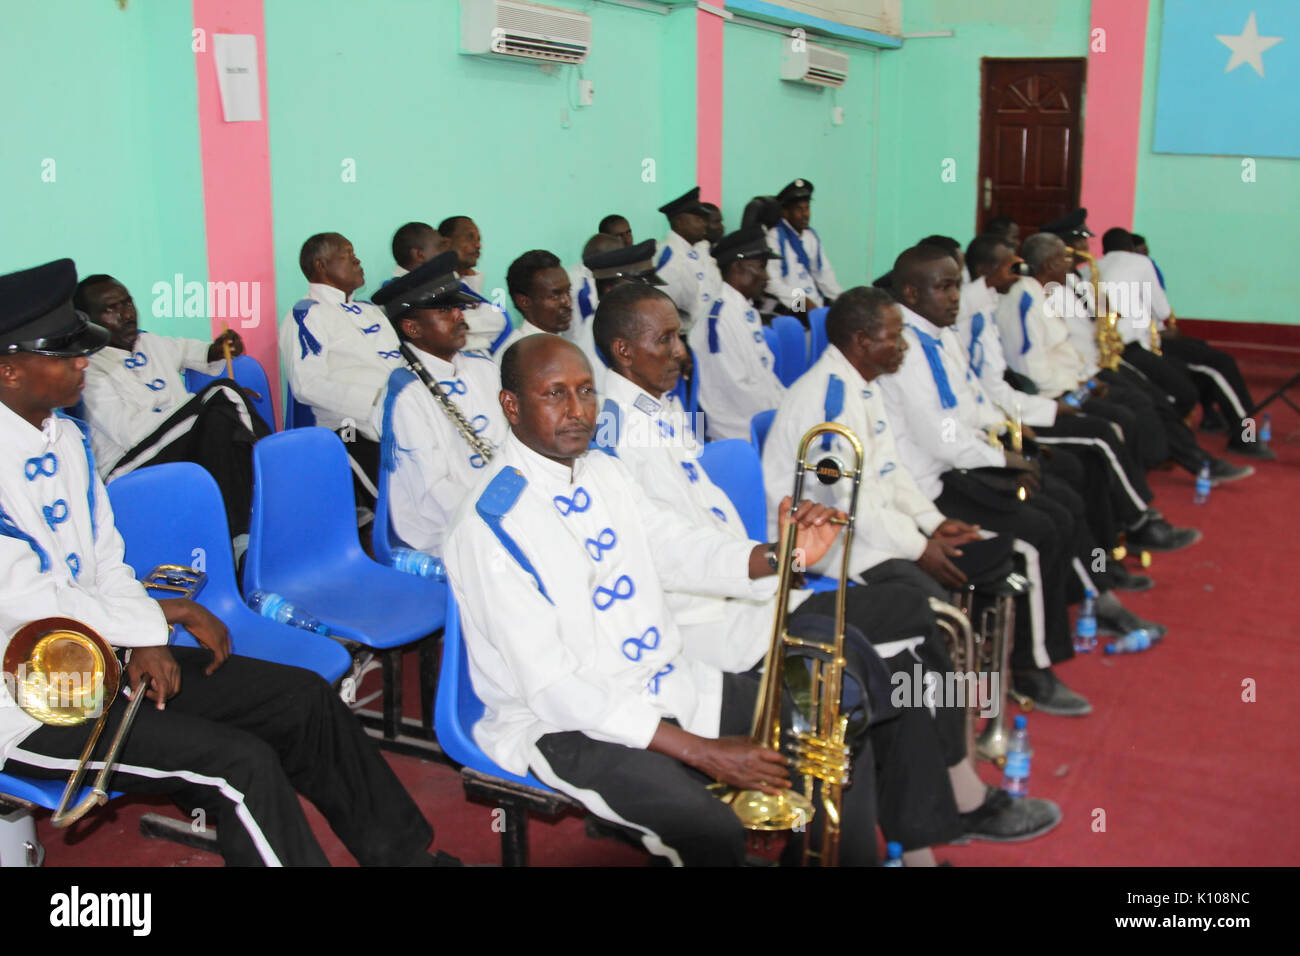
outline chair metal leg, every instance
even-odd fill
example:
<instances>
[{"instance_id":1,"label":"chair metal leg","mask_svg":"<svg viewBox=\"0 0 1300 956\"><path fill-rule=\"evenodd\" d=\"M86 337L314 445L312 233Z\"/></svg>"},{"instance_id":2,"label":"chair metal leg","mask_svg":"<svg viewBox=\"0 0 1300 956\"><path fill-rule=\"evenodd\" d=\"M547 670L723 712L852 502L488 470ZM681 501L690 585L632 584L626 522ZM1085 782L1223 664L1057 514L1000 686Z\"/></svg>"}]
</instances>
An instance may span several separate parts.
<instances>
[{"instance_id":1,"label":"chair metal leg","mask_svg":"<svg viewBox=\"0 0 1300 956\"><path fill-rule=\"evenodd\" d=\"M528 863L528 810L517 804L503 802L497 806L503 811L504 827L501 836L502 867L526 867Z\"/></svg>"},{"instance_id":2,"label":"chair metal leg","mask_svg":"<svg viewBox=\"0 0 1300 956\"><path fill-rule=\"evenodd\" d=\"M435 739L433 715L436 698L441 658L441 639L439 635L430 635L421 641L418 648L419 660L419 680L421 696L421 722L426 737L431 740Z\"/></svg>"},{"instance_id":3,"label":"chair metal leg","mask_svg":"<svg viewBox=\"0 0 1300 956\"><path fill-rule=\"evenodd\" d=\"M402 728L402 660L400 647L382 652L382 688L383 735L385 739L392 740L398 737Z\"/></svg>"},{"instance_id":4,"label":"chair metal leg","mask_svg":"<svg viewBox=\"0 0 1300 956\"><path fill-rule=\"evenodd\" d=\"M202 850L220 855L218 847L216 828L208 827L196 831L190 822L149 812L140 818L139 833L145 837L163 839L194 849Z\"/></svg>"}]
</instances>

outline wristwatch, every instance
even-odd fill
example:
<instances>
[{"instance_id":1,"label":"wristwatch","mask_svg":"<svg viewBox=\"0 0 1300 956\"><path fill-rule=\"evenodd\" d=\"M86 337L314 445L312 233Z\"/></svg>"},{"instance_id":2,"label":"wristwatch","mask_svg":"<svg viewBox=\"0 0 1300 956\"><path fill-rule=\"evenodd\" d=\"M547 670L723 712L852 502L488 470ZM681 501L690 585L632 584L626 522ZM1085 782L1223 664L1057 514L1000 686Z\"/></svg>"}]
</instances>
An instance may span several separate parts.
<instances>
[{"instance_id":1,"label":"wristwatch","mask_svg":"<svg viewBox=\"0 0 1300 956\"><path fill-rule=\"evenodd\" d=\"M779 570L779 562L777 554L777 546L770 543L765 553L766 560L772 571L775 572Z\"/></svg>"}]
</instances>

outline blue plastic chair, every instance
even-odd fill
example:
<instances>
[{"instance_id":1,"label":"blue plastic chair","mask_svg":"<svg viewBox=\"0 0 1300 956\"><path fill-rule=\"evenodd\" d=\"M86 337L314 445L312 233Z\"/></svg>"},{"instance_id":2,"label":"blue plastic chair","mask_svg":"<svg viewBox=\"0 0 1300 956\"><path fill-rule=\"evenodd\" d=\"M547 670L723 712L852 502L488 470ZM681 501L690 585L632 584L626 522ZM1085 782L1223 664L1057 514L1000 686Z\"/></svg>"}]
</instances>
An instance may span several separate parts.
<instances>
[{"instance_id":1,"label":"blue plastic chair","mask_svg":"<svg viewBox=\"0 0 1300 956\"><path fill-rule=\"evenodd\" d=\"M751 420L751 443L761 457L766 438L769 432L776 413L776 409L770 409L755 414Z\"/></svg>"},{"instance_id":2,"label":"blue plastic chair","mask_svg":"<svg viewBox=\"0 0 1300 956\"><path fill-rule=\"evenodd\" d=\"M406 546L396 534L391 525L390 495L391 491L391 456L393 451L390 447L393 443L381 441L381 455L378 478L376 485L376 497L373 522L371 528L371 552L375 560L385 566L392 566L392 548Z\"/></svg>"},{"instance_id":3,"label":"blue plastic chair","mask_svg":"<svg viewBox=\"0 0 1300 956\"><path fill-rule=\"evenodd\" d=\"M768 540L766 506L761 461L754 445L742 439L724 439L707 444L703 449L699 459L711 481L725 492L739 513L749 539L761 542Z\"/></svg>"},{"instance_id":4,"label":"blue plastic chair","mask_svg":"<svg viewBox=\"0 0 1300 956\"><path fill-rule=\"evenodd\" d=\"M448 590L445 583L401 572L375 562L362 549L355 521L356 510L351 471L342 440L324 427L296 428L267 437L254 446L254 486L249 545L243 575L244 594L259 589L277 593L323 622L332 634L379 652L384 668L384 709L382 723L385 738L396 739L404 725L401 715L400 647L419 641L421 654L422 722L430 735L436 668L436 648L430 639L444 624ZM361 711L363 721L374 722L374 715Z\"/></svg>"},{"instance_id":5,"label":"blue plastic chair","mask_svg":"<svg viewBox=\"0 0 1300 956\"><path fill-rule=\"evenodd\" d=\"M241 386L257 393L262 397L255 399L249 398L254 407L272 431L276 431L276 420L274 415L269 385L265 371L256 358L245 354L232 359L232 368L234 380ZM210 375L191 369L185 370L185 382L187 390L192 393L197 393L209 383L225 376L224 367L219 375Z\"/></svg>"},{"instance_id":6,"label":"blue plastic chair","mask_svg":"<svg viewBox=\"0 0 1300 956\"><path fill-rule=\"evenodd\" d=\"M790 315L779 315L772 319L771 328L775 330L780 340L781 356L778 372L778 376L784 385L791 386L808 368L807 348L805 331L799 320Z\"/></svg>"},{"instance_id":7,"label":"blue plastic chair","mask_svg":"<svg viewBox=\"0 0 1300 956\"><path fill-rule=\"evenodd\" d=\"M764 325L763 331L767 344L774 357L774 371L779 379L784 383L785 379L783 372L785 365L783 354L781 337L777 329L771 325Z\"/></svg>"},{"instance_id":8,"label":"blue plastic chair","mask_svg":"<svg viewBox=\"0 0 1300 956\"><path fill-rule=\"evenodd\" d=\"M284 410L284 430L312 427L316 425L315 417L310 407L296 400L290 386L286 385L286 396Z\"/></svg>"},{"instance_id":9,"label":"blue plastic chair","mask_svg":"<svg viewBox=\"0 0 1300 956\"><path fill-rule=\"evenodd\" d=\"M826 329L826 318L830 307L823 306L813 310L808 313L810 328L810 353L808 361L809 368L818 361L828 344Z\"/></svg>"},{"instance_id":10,"label":"blue plastic chair","mask_svg":"<svg viewBox=\"0 0 1300 956\"><path fill-rule=\"evenodd\" d=\"M332 684L351 668L351 655L335 641L264 618L246 606L237 587L228 526L220 491L213 478L199 465L179 461L140 469L113 481L107 488L118 528L126 544L126 561L141 577L160 564L194 565L199 560L208 582L194 599L224 622L230 630L233 653L315 671ZM187 631L179 629L172 643L193 648L199 645Z\"/></svg>"}]
</instances>

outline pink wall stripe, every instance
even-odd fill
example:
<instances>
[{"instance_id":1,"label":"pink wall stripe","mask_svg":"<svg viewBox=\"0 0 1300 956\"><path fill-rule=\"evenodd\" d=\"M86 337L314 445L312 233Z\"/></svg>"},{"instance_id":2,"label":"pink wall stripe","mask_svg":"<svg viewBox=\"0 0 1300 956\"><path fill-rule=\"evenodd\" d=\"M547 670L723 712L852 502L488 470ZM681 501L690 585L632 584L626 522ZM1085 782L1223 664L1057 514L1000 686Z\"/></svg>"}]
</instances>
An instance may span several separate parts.
<instances>
[{"instance_id":1,"label":"pink wall stripe","mask_svg":"<svg viewBox=\"0 0 1300 956\"><path fill-rule=\"evenodd\" d=\"M192 0L194 27L204 31L206 51L195 56L209 282L252 283L239 288L258 291L259 313L247 328L239 318L228 320L243 338L248 352L266 367L277 417L280 413L280 395L274 267L263 0ZM213 55L213 35L218 34L252 34L257 40L261 89L261 121L225 123ZM222 318L212 317L214 335L221 330Z\"/></svg>"},{"instance_id":2,"label":"pink wall stripe","mask_svg":"<svg viewBox=\"0 0 1300 956\"><path fill-rule=\"evenodd\" d=\"M697 96L697 180L701 188L701 198L705 201L721 204L722 177L724 18L702 9L697 9L697 55L696 74ZM709 0L714 7L725 7L725 0Z\"/></svg>"},{"instance_id":3,"label":"pink wall stripe","mask_svg":"<svg viewBox=\"0 0 1300 956\"><path fill-rule=\"evenodd\" d=\"M1133 228L1141 114L1143 106L1143 79L1148 7L1148 0L1092 0L1090 49L1086 82L1086 114L1084 122L1081 204L1089 210L1088 227L1099 236L1109 227ZM1104 52L1095 51L1104 38ZM1093 241L1094 248L1100 253L1100 241Z\"/></svg>"}]
</instances>

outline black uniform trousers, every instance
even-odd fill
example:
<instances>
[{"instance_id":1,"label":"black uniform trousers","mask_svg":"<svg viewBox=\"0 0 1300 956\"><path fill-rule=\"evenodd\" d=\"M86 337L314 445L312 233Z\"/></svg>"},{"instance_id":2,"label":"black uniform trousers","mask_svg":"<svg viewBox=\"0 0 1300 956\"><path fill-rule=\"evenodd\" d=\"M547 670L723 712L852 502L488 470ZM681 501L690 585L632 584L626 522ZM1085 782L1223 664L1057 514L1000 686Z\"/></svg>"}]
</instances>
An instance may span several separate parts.
<instances>
[{"instance_id":1,"label":"black uniform trousers","mask_svg":"<svg viewBox=\"0 0 1300 956\"><path fill-rule=\"evenodd\" d=\"M1180 334L1162 338L1162 350L1165 357L1177 367L1188 373L1197 387L1201 403L1207 410L1216 404L1230 426L1228 444L1239 447L1247 443L1242 439L1246 428L1245 419L1254 413L1254 402L1236 361L1232 356L1214 348L1203 340Z\"/></svg>"},{"instance_id":2,"label":"black uniform trousers","mask_svg":"<svg viewBox=\"0 0 1300 956\"><path fill-rule=\"evenodd\" d=\"M993 496L973 495L956 483L945 479L943 492L935 500L936 507L944 514L1011 537L1032 549L1032 555L1021 552L1028 576L1038 589L1038 595L1030 595L1027 602L1042 609L1042 648L1034 648L1035 635L1031 615L1021 612L1016 614L1015 641L1011 658L1014 670L1032 670L1069 659L1074 656L1067 609L1067 590L1070 586L1075 531L1072 513L1044 493L1032 495L1022 503L1012 496L996 502ZM1037 571L1028 565L1037 562Z\"/></svg>"},{"instance_id":3,"label":"black uniform trousers","mask_svg":"<svg viewBox=\"0 0 1300 956\"><path fill-rule=\"evenodd\" d=\"M206 825L217 827L218 845L227 865L329 865L302 812L296 790L313 802L361 865L401 865L425 862L433 830L375 746L332 688L315 672L233 655L211 676L202 672L212 659L206 650L173 646L171 650L181 670L181 691L160 712L149 699L142 704L120 752L118 768L109 781L109 791L168 794L185 811L203 810ZM12 748L4 770L32 777L65 778L88 740L90 723L74 727L41 726ZM109 711L109 721L97 745L96 760L101 761L130 701L120 693Z\"/></svg>"},{"instance_id":4,"label":"black uniform trousers","mask_svg":"<svg viewBox=\"0 0 1300 956\"><path fill-rule=\"evenodd\" d=\"M1164 445L1155 445L1144 461L1148 468L1156 466L1170 459L1192 474L1196 474L1208 456L1200 447L1195 436L1185 421L1186 411L1180 411L1179 401L1160 384L1146 375L1138 366L1128 362L1129 352L1126 348L1124 361L1116 371L1102 371L1099 376L1113 387L1119 386L1128 390L1125 400L1133 408L1150 409L1158 428L1150 424L1143 425L1145 435L1164 436ZM1164 360L1136 346L1131 346L1135 355L1140 352L1139 360L1163 373ZM1154 358L1157 364L1151 365L1144 356Z\"/></svg>"},{"instance_id":5,"label":"black uniform trousers","mask_svg":"<svg viewBox=\"0 0 1300 956\"><path fill-rule=\"evenodd\" d=\"M164 420L153 432L124 455L109 472L106 481L147 465L184 461L197 463L212 475L222 493L231 535L248 533L250 519L253 477L251 456L253 443L269 434L271 430L236 383L228 379L219 379L210 383Z\"/></svg>"},{"instance_id":6,"label":"black uniform trousers","mask_svg":"<svg viewBox=\"0 0 1300 956\"><path fill-rule=\"evenodd\" d=\"M1118 522L1125 529L1140 523L1154 497L1146 480L1146 468L1134 458L1127 440L1129 432L1125 430L1125 439L1121 441L1108 419L1090 414L1059 415L1054 424L1035 428L1039 443L1057 452L1067 448L1077 459L1085 474L1081 479L1090 487L1100 487L1106 490L1105 512ZM1093 524L1094 531L1100 540L1110 540L1114 535L1102 532L1101 526ZM1053 469L1051 457L1046 462L1049 472ZM1140 431L1141 426L1135 425L1135 431Z\"/></svg>"}]
</instances>

